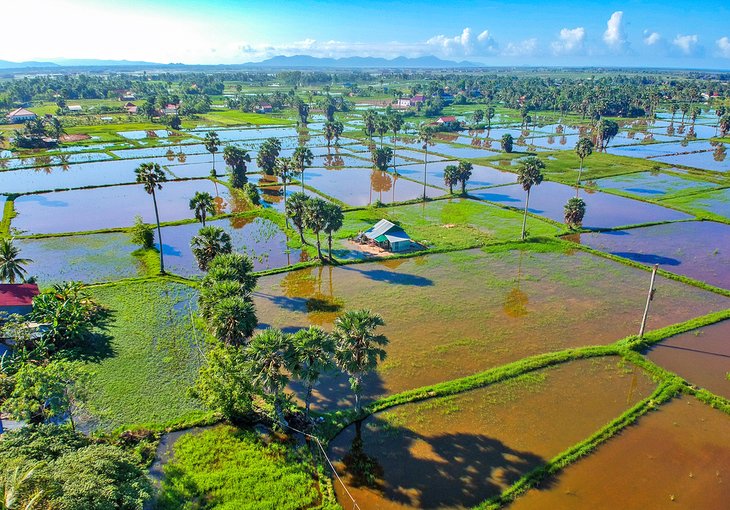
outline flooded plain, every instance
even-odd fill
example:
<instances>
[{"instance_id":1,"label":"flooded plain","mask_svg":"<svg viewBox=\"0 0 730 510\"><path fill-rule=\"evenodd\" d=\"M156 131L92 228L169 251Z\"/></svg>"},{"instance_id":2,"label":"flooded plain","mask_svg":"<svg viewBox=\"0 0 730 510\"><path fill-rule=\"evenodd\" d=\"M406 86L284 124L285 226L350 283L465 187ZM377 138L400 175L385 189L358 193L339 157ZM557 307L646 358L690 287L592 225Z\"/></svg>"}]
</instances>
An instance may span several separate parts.
<instances>
[{"instance_id":1,"label":"flooded plain","mask_svg":"<svg viewBox=\"0 0 730 510\"><path fill-rule=\"evenodd\" d=\"M654 172L638 172L634 173L599 179L595 181L598 188L623 192L644 198L661 197L691 190L696 191L716 187L716 185L710 182L684 178L674 174Z\"/></svg>"}]
</instances>

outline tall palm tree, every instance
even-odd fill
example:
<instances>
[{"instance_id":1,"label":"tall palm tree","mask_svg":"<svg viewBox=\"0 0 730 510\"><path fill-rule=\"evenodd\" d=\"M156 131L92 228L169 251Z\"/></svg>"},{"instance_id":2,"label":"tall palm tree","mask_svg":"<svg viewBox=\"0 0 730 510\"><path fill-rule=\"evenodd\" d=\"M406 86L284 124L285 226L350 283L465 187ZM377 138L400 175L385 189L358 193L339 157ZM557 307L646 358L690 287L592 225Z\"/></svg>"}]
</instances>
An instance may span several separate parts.
<instances>
[{"instance_id":1,"label":"tall palm tree","mask_svg":"<svg viewBox=\"0 0 730 510\"><path fill-rule=\"evenodd\" d=\"M460 161L457 168L457 180L461 185L461 191L462 195L466 195L466 185L468 181L471 177L473 169L473 163L466 161Z\"/></svg>"},{"instance_id":2,"label":"tall palm tree","mask_svg":"<svg viewBox=\"0 0 730 510\"><path fill-rule=\"evenodd\" d=\"M447 165L444 170L444 182L449 188L449 193L453 195L453 186L458 183L458 167L455 165Z\"/></svg>"},{"instance_id":3,"label":"tall palm tree","mask_svg":"<svg viewBox=\"0 0 730 510\"><path fill-rule=\"evenodd\" d=\"M576 186L579 186L580 184L583 168L584 159L592 154L594 146L593 142L589 138L585 137L581 137L577 143L575 149L576 153L580 159L580 165L578 178Z\"/></svg>"},{"instance_id":4,"label":"tall palm tree","mask_svg":"<svg viewBox=\"0 0 730 510\"><path fill-rule=\"evenodd\" d=\"M423 191L423 200L426 200L427 167L428 159L428 148L431 144L434 136L434 132L433 128L427 125L422 125L419 130L418 137L418 141L423 144L422 147L425 151L424 158L424 168Z\"/></svg>"},{"instance_id":5,"label":"tall palm tree","mask_svg":"<svg viewBox=\"0 0 730 510\"><path fill-rule=\"evenodd\" d=\"M212 156L212 170L211 172L214 177L216 176L215 163L215 153L218 152L221 141L216 131L208 131L204 139L204 145L206 149Z\"/></svg>"},{"instance_id":6,"label":"tall palm tree","mask_svg":"<svg viewBox=\"0 0 730 510\"><path fill-rule=\"evenodd\" d=\"M393 139L394 146L393 149L393 171L397 174L396 154L397 148L397 137L398 133L403 127L404 122L401 114L396 112L392 112L388 117L388 124L390 129L393 133L394 138Z\"/></svg>"},{"instance_id":7,"label":"tall palm tree","mask_svg":"<svg viewBox=\"0 0 730 510\"><path fill-rule=\"evenodd\" d=\"M230 145L226 145L223 154L223 158L226 164L231 167L231 178L230 182L232 187L241 189L247 181L246 172L247 169L246 164L252 162L247 150Z\"/></svg>"},{"instance_id":8,"label":"tall palm tree","mask_svg":"<svg viewBox=\"0 0 730 510\"><path fill-rule=\"evenodd\" d=\"M310 198L305 202L304 213L304 224L314 233L316 237L318 257L321 262L323 259L321 250L320 233L327 227L327 202L320 198Z\"/></svg>"},{"instance_id":9,"label":"tall palm tree","mask_svg":"<svg viewBox=\"0 0 730 510\"><path fill-rule=\"evenodd\" d=\"M285 205L285 215L292 220L299 233L302 244L308 244L303 235L303 231L306 225L306 217L307 205L310 199L304 192L294 192L287 203Z\"/></svg>"},{"instance_id":10,"label":"tall palm tree","mask_svg":"<svg viewBox=\"0 0 730 510\"><path fill-rule=\"evenodd\" d=\"M208 214L215 215L216 210L213 197L207 192L196 192L192 199L190 200L189 205L190 210L194 211L195 218L202 223L204 228Z\"/></svg>"},{"instance_id":11,"label":"tall palm tree","mask_svg":"<svg viewBox=\"0 0 730 510\"><path fill-rule=\"evenodd\" d=\"M13 238L2 238L0 241L0 281L7 282L14 284L17 278L24 282L27 271L24 266L34 261L18 257L21 251L14 244Z\"/></svg>"},{"instance_id":12,"label":"tall palm tree","mask_svg":"<svg viewBox=\"0 0 730 510\"><path fill-rule=\"evenodd\" d=\"M276 328L269 328L254 336L245 350L246 356L249 361L250 376L255 387L259 388L273 400L274 410L281 425L288 426L281 407L281 398L284 387L289 383L289 374L293 367L291 351L291 341L288 335Z\"/></svg>"},{"instance_id":13,"label":"tall palm tree","mask_svg":"<svg viewBox=\"0 0 730 510\"><path fill-rule=\"evenodd\" d=\"M227 254L232 252L231 236L220 227L214 226L204 226L199 230L198 234L191 239L190 245L199 267L203 271L207 271L209 263L219 254Z\"/></svg>"},{"instance_id":14,"label":"tall palm tree","mask_svg":"<svg viewBox=\"0 0 730 510\"><path fill-rule=\"evenodd\" d=\"M212 332L217 339L227 345L243 345L253 333L258 323L253 302L240 295L232 295L224 298L213 304L209 313L210 317L208 324Z\"/></svg>"},{"instance_id":15,"label":"tall palm tree","mask_svg":"<svg viewBox=\"0 0 730 510\"><path fill-rule=\"evenodd\" d=\"M162 189L162 183L168 181L165 174L158 163L143 163L135 169L137 183L141 183L148 194L152 195L156 219L159 243L160 267L160 273L165 274L163 251L163 246L158 208L156 198L156 189Z\"/></svg>"},{"instance_id":16,"label":"tall palm tree","mask_svg":"<svg viewBox=\"0 0 730 510\"><path fill-rule=\"evenodd\" d=\"M287 197L287 182L291 180L294 163L290 158L285 158L281 157L276 159L276 163L274 170L275 175L282 181L283 187L284 207L286 211ZM288 228L288 217L285 213L285 223Z\"/></svg>"},{"instance_id":17,"label":"tall palm tree","mask_svg":"<svg viewBox=\"0 0 730 510\"><path fill-rule=\"evenodd\" d=\"M328 255L331 263L333 262L332 251L332 241L333 233L339 230L343 226L344 220L344 214L341 207L339 205L327 202L325 211L326 219L326 224L324 231L328 236Z\"/></svg>"},{"instance_id":18,"label":"tall palm tree","mask_svg":"<svg viewBox=\"0 0 730 510\"><path fill-rule=\"evenodd\" d=\"M569 228L573 229L581 227L586 210L586 204L581 198L573 197L568 200L564 207L564 219Z\"/></svg>"},{"instance_id":19,"label":"tall palm tree","mask_svg":"<svg viewBox=\"0 0 730 510\"><path fill-rule=\"evenodd\" d=\"M306 147L300 146L294 150L292 160L296 166L299 171L301 180L302 192L304 189L304 172L306 167L311 165L313 161L313 155L310 149Z\"/></svg>"},{"instance_id":20,"label":"tall palm tree","mask_svg":"<svg viewBox=\"0 0 730 510\"><path fill-rule=\"evenodd\" d=\"M323 373L334 368L334 341L330 335L321 328L316 326L311 326L307 329L301 329L291 336L294 372L294 376L306 384L305 407L306 417L310 416L310 407L313 388Z\"/></svg>"},{"instance_id":21,"label":"tall palm tree","mask_svg":"<svg viewBox=\"0 0 730 510\"><path fill-rule=\"evenodd\" d=\"M340 369L350 376L350 384L355 397L355 405L356 413L360 415L362 408L361 397L363 376L377 367L378 362L384 360L387 352L382 348L388 345L388 339L384 335L376 334L376 329L384 324L382 317L367 310L352 310L344 313L335 320L333 334L335 341L335 360Z\"/></svg>"},{"instance_id":22,"label":"tall palm tree","mask_svg":"<svg viewBox=\"0 0 730 510\"><path fill-rule=\"evenodd\" d=\"M517 182L522 185L523 188L527 193L525 204L523 221L521 239L525 241L526 235L526 225L528 208L531 188L540 184L543 180L542 170L545 166L544 162L535 156L530 156L521 161L518 170Z\"/></svg>"}]
</instances>

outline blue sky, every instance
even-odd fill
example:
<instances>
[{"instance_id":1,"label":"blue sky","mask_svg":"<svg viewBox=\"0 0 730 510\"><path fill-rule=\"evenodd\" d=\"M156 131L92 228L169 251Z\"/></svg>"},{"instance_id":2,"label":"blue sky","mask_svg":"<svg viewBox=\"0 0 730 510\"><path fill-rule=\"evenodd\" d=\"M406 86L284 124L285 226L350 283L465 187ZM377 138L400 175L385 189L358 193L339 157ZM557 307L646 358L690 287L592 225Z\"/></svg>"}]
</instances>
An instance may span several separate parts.
<instances>
[{"instance_id":1,"label":"blue sky","mask_svg":"<svg viewBox=\"0 0 730 510\"><path fill-rule=\"evenodd\" d=\"M121 0L14 0L3 6L4 20L25 20L21 23L5 23L0 36L0 59L17 61L68 58L94 58L213 64L258 61L274 55L306 54L331 57L358 56L379 56L384 57L433 55L454 60L467 60L494 65L654 66L730 69L730 3L633 1L593 3L555 0L551 1L468 2L460 0L437 2L389 1L377 0L351 2L268 0ZM56 34L52 36L27 37L28 22L37 34Z\"/></svg>"}]
</instances>

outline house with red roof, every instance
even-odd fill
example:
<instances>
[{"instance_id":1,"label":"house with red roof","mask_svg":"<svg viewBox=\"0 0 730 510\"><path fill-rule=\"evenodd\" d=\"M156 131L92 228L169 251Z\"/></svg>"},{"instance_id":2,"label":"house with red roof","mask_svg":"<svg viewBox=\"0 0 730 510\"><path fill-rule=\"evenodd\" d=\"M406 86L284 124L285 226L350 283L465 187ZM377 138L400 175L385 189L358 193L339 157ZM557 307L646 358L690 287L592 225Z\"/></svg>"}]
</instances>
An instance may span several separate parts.
<instances>
[{"instance_id":1,"label":"house with red roof","mask_svg":"<svg viewBox=\"0 0 730 510\"><path fill-rule=\"evenodd\" d=\"M269 113L273 112L273 107L271 104L267 103L259 103L256 108L256 112L262 114Z\"/></svg>"},{"instance_id":2,"label":"house with red roof","mask_svg":"<svg viewBox=\"0 0 730 510\"><path fill-rule=\"evenodd\" d=\"M26 315L32 311L33 300L39 293L39 289L36 284L24 283L22 284L0 284L0 313Z\"/></svg>"}]
</instances>

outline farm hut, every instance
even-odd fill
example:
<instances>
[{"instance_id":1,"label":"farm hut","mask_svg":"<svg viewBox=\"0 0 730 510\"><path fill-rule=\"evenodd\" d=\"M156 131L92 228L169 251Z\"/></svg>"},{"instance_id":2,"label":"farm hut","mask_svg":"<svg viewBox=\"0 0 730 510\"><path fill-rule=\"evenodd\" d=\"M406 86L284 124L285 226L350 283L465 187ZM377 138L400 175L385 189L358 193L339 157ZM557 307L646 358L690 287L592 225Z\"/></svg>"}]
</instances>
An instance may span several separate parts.
<instances>
[{"instance_id":1,"label":"farm hut","mask_svg":"<svg viewBox=\"0 0 730 510\"><path fill-rule=\"evenodd\" d=\"M12 124L20 123L36 119L37 115L29 110L22 108L17 109L12 111L6 115L8 122Z\"/></svg>"},{"instance_id":2,"label":"farm hut","mask_svg":"<svg viewBox=\"0 0 730 510\"><path fill-rule=\"evenodd\" d=\"M412 242L407 233L400 227L387 220L383 219L361 235L366 242L372 242L384 249L393 252L402 252L410 249Z\"/></svg>"}]
</instances>

